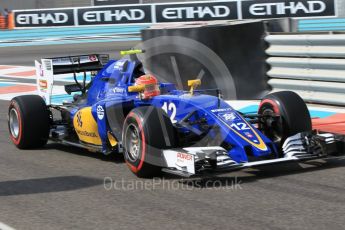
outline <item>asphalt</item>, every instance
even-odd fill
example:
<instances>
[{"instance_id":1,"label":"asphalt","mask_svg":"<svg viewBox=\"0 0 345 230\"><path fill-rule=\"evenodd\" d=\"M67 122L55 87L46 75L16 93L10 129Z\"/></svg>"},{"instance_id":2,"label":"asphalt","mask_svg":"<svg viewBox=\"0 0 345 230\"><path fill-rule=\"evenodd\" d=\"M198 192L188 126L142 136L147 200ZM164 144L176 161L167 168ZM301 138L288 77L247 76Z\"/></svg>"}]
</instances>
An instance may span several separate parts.
<instances>
[{"instance_id":1,"label":"asphalt","mask_svg":"<svg viewBox=\"0 0 345 230\"><path fill-rule=\"evenodd\" d=\"M8 137L7 124L7 101L0 101L0 227L1 222L16 229L157 229L330 229L344 229L345 197L345 159L319 160L301 164L291 163L244 170L207 178L197 178L185 180L169 176L151 180L138 179L129 171L121 156L104 156L76 148L65 147L50 143L45 148L34 150L23 151L16 149ZM53 47L41 48L34 50L8 50L0 49L1 64L23 64L37 57L55 50L54 54L63 54L64 50L57 50ZM65 48L71 53L86 51L112 51L114 46L105 44L97 50L85 46ZM7 56L8 61L2 58Z\"/></svg>"}]
</instances>

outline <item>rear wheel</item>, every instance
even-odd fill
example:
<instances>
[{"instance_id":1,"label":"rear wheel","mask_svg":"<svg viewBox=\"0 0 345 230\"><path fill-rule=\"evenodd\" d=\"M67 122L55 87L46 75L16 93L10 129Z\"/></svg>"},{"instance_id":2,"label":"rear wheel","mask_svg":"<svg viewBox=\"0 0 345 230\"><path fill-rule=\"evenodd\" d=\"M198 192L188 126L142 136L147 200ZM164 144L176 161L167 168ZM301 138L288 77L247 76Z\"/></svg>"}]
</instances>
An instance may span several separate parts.
<instances>
[{"instance_id":1,"label":"rear wheel","mask_svg":"<svg viewBox=\"0 0 345 230\"><path fill-rule=\"evenodd\" d=\"M283 92L278 92L267 95L261 102L258 113L262 116L261 121L259 125L260 130L275 143L282 145L287 138L296 134L303 132L312 131L312 124L311 119L308 108L303 100L300 96L293 92L289 91L281 91Z\"/></svg>"},{"instance_id":2,"label":"rear wheel","mask_svg":"<svg viewBox=\"0 0 345 230\"><path fill-rule=\"evenodd\" d=\"M20 149L25 149L38 148L43 146L47 143L49 135L50 125L50 117L49 112L46 105L44 101L40 96L34 95L18 96L11 100L8 112L8 125L10 137L13 143Z\"/></svg>"},{"instance_id":3,"label":"rear wheel","mask_svg":"<svg viewBox=\"0 0 345 230\"><path fill-rule=\"evenodd\" d=\"M175 139L176 140L174 128L169 117L167 116L165 112L160 109L150 106L133 109L128 115L124 123L122 138L124 151L125 160L131 171L139 177L146 177L144 178L159 176L161 172L161 168L165 166L162 153L162 149L171 148L176 145Z\"/></svg>"}]
</instances>

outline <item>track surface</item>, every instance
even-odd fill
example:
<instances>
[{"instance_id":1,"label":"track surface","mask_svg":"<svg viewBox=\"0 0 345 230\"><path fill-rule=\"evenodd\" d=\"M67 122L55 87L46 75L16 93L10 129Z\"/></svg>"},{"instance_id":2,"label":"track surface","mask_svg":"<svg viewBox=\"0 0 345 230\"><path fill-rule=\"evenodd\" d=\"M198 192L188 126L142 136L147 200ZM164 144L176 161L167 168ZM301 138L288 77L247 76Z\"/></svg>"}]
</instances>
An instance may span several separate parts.
<instances>
[{"instance_id":1,"label":"track surface","mask_svg":"<svg viewBox=\"0 0 345 230\"><path fill-rule=\"evenodd\" d=\"M8 102L0 100L0 221L17 229L223 229L343 229L345 224L345 160L314 161L308 164L286 164L235 172L212 178L183 180L169 177L154 181L138 179L128 170L121 157L106 157L75 148L62 147L51 143L46 148L32 151L20 151L13 146L8 137L7 124L7 110ZM7 61L3 62L3 58L6 54L4 49L0 49L1 64L23 64L31 62L35 55L40 57L49 52L41 48L39 55L26 50L22 56L14 56L8 51ZM112 47L109 43L109 47L102 46L102 50L106 51ZM55 54L63 53L55 50ZM76 50L70 50L72 55ZM109 179L103 180L109 176L113 182ZM13 51L17 55L18 50Z\"/></svg>"}]
</instances>

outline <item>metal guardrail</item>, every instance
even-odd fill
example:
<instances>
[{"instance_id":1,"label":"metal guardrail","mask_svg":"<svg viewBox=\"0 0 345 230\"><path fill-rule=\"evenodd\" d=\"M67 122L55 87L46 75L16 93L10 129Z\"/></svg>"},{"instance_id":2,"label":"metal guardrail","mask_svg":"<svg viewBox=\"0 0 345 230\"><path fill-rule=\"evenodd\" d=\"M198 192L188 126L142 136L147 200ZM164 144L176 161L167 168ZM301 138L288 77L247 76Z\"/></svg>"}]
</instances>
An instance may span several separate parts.
<instances>
[{"instance_id":1,"label":"metal guardrail","mask_svg":"<svg viewBox=\"0 0 345 230\"><path fill-rule=\"evenodd\" d=\"M272 86L273 91L290 90L294 91L301 95L305 101L313 103L319 103L333 105L345 105L345 34L286 34L268 35L265 39L269 44L269 48L265 51L269 56L267 62L271 67L267 74L270 78L268 83Z\"/></svg>"}]
</instances>

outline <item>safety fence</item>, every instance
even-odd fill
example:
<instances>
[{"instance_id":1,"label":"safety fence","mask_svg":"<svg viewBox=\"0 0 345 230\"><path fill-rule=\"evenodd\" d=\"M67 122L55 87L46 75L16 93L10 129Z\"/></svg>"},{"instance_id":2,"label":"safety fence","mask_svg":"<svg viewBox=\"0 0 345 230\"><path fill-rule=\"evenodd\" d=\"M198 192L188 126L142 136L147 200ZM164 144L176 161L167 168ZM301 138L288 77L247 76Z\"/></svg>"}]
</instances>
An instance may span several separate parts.
<instances>
[{"instance_id":1,"label":"safety fence","mask_svg":"<svg viewBox=\"0 0 345 230\"><path fill-rule=\"evenodd\" d=\"M269 56L267 62L271 67L267 74L270 78L268 82L272 87L274 91L289 90L295 91L303 97L307 102L334 105L345 105L345 33L321 34L274 34L268 35L265 39L269 44L269 48L265 51Z\"/></svg>"}]
</instances>

